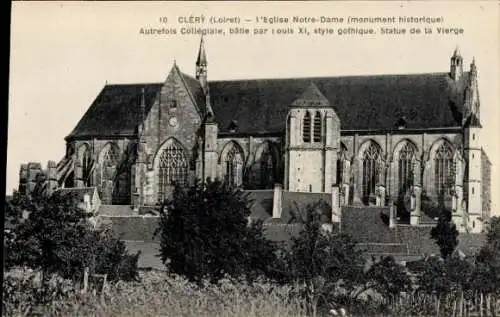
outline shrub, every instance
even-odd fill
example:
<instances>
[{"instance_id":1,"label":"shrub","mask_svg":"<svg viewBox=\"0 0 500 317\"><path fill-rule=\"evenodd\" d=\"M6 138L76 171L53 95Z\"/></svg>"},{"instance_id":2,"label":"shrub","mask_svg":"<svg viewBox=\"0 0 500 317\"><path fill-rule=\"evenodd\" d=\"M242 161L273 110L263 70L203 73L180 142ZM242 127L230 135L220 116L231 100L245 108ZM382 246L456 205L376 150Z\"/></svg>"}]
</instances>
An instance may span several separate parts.
<instances>
[{"instance_id":1,"label":"shrub","mask_svg":"<svg viewBox=\"0 0 500 317\"><path fill-rule=\"evenodd\" d=\"M171 272L185 276L191 281L201 282L205 277L215 282L225 277L254 279L258 276L266 273L269 264L275 262L274 245L264 238L261 221L249 224L250 211L248 198L242 191L229 187L218 181L213 182L209 181L205 184L198 183L186 189L176 185L172 198L165 203L164 208L165 212L161 216L159 231L161 235L161 258Z\"/></svg>"},{"instance_id":2,"label":"shrub","mask_svg":"<svg viewBox=\"0 0 500 317\"><path fill-rule=\"evenodd\" d=\"M334 300L348 306L352 298L351 294L362 281L364 261L361 251L357 248L354 240L349 236L338 232L334 229L330 230L324 229L323 224L325 217L325 202L321 201L308 206L303 210L292 211L292 221L297 221L303 228L297 237L293 237L291 248L283 260L285 262L284 277L289 283L302 285L302 293L310 313L315 314L318 309L327 309L328 303Z\"/></svg>"},{"instance_id":3,"label":"shrub","mask_svg":"<svg viewBox=\"0 0 500 317\"><path fill-rule=\"evenodd\" d=\"M82 280L84 268L89 267L91 273L108 274L109 279L132 279L137 277L137 261L138 255L132 256L127 254L124 243L114 237L107 231L96 230L89 224L88 219L90 215L78 207L78 202L75 196L67 195L62 195L57 192L50 196L40 195L30 197L15 195L11 201L6 204L6 215L10 222L10 238L4 242L6 253L6 267L23 266L42 270L42 282L52 273L58 273L61 277L76 280ZM28 211L29 216L23 218L22 215Z\"/></svg>"},{"instance_id":4,"label":"shrub","mask_svg":"<svg viewBox=\"0 0 500 317\"><path fill-rule=\"evenodd\" d=\"M430 230L431 238L435 240L440 249L441 256L445 259L452 254L455 250L458 244L458 231L455 225L452 220L452 215L450 211L446 209L442 209L441 214L435 227Z\"/></svg>"}]
</instances>

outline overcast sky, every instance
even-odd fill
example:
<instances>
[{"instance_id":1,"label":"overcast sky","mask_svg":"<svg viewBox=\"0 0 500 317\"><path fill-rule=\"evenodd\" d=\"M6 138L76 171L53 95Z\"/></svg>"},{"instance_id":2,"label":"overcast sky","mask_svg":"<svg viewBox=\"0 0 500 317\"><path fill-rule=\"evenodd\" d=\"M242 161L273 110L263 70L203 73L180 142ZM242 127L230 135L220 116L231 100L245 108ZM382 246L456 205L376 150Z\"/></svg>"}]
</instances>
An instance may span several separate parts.
<instances>
[{"instance_id":1,"label":"overcast sky","mask_svg":"<svg viewBox=\"0 0 500 317\"><path fill-rule=\"evenodd\" d=\"M311 17L327 16L333 18L387 16L442 17L445 23L434 26L433 35L406 35L382 36L377 26L378 34L370 36L305 36L297 34L287 35L207 36L205 40L209 65L208 75L211 80L247 78L296 77L443 72L449 71L449 58L458 44L467 70L474 55L479 72L479 77L484 146L493 164L493 193L498 192L498 169L499 153L496 139L500 132L499 117L499 7L497 2L380 2L257 3L253 2L222 3L212 2L206 3L146 2L142 3L94 2L79 3L13 2L12 14L7 179L7 194L18 186L19 164L36 160L45 165L48 160L58 161L63 157L65 148L64 137L69 134L106 83L160 82L165 79L175 60L183 72L193 75L200 35L179 35L181 27L217 27L212 24L182 25L177 22L179 17L201 16L236 17L253 20L239 25L251 28L264 26L255 22L256 17L290 17L294 16ZM178 35L147 36L139 34L140 28L177 28ZM436 27L464 28L462 35L438 34ZM339 28L338 24L308 25L310 33L315 27ZM366 28L369 24L347 25L340 26ZM266 26L271 28L291 26L274 24ZM497 194L492 202L498 207L499 201ZM160 23L160 17L167 17L168 23ZM422 28L430 25L418 24Z\"/></svg>"}]
</instances>

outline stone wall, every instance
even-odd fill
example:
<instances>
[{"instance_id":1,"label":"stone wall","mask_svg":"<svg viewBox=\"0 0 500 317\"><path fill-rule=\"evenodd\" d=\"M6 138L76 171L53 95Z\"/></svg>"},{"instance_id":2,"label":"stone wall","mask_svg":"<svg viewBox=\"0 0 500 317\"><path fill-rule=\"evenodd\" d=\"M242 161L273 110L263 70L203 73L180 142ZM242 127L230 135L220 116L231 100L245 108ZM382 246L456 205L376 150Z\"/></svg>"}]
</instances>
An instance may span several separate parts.
<instances>
[{"instance_id":1,"label":"stone wall","mask_svg":"<svg viewBox=\"0 0 500 317\"><path fill-rule=\"evenodd\" d=\"M174 66L168 76L163 86L146 118L140 141L144 146L147 168L146 177L145 204L153 204L157 201L158 187L158 181L155 174L154 169L158 162L162 150L161 146L170 139L173 139L180 143L185 150L185 154L190 164L189 171L190 179L194 181L195 175L196 148L202 116L193 99L186 87L179 70Z\"/></svg>"},{"instance_id":2,"label":"stone wall","mask_svg":"<svg viewBox=\"0 0 500 317\"><path fill-rule=\"evenodd\" d=\"M482 189L481 187L482 193L482 216L483 220L488 219L491 215L491 163L483 149L481 155L481 171Z\"/></svg>"},{"instance_id":3,"label":"stone wall","mask_svg":"<svg viewBox=\"0 0 500 317\"><path fill-rule=\"evenodd\" d=\"M83 158L86 150L90 151L90 157L93 167L91 175L88 183L80 179L78 175L74 174L74 187L79 187L96 186L104 204L129 204L131 195L131 169L135 159L135 152L136 140L131 137L122 137L120 138L93 138L76 140L68 144L68 150L67 154L74 164L83 168ZM116 164L110 172L103 169L103 159L104 155L111 147L117 154L117 159ZM102 175L114 175L111 182L106 182L107 178Z\"/></svg>"}]
</instances>

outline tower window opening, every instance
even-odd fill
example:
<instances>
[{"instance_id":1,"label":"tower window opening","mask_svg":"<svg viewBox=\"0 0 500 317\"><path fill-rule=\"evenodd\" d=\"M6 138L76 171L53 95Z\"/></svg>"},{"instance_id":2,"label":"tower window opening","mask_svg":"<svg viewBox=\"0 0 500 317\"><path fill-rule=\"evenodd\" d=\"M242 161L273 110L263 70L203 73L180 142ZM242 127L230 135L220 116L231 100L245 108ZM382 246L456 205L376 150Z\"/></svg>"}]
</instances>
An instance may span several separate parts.
<instances>
[{"instance_id":1,"label":"tower window opening","mask_svg":"<svg viewBox=\"0 0 500 317\"><path fill-rule=\"evenodd\" d=\"M321 137L322 125L321 118L321 114L318 110L315 115L314 120L313 136L313 140L316 144L316 142L321 142Z\"/></svg>"},{"instance_id":2,"label":"tower window opening","mask_svg":"<svg viewBox=\"0 0 500 317\"><path fill-rule=\"evenodd\" d=\"M306 113L303 120L303 142L309 143L310 141L311 143L311 116L309 112L306 112Z\"/></svg>"}]
</instances>

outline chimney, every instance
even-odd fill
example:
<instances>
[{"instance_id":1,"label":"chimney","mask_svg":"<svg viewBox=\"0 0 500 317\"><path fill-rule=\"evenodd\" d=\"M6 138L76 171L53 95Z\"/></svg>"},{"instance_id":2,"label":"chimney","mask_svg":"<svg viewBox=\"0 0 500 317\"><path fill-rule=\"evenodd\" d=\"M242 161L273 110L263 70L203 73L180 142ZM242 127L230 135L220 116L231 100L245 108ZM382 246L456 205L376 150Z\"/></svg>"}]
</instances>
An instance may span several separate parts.
<instances>
[{"instance_id":1,"label":"chimney","mask_svg":"<svg viewBox=\"0 0 500 317\"><path fill-rule=\"evenodd\" d=\"M57 166L55 162L56 161L48 161L47 168L47 174L48 194L50 195L55 191L56 191L58 187L57 172Z\"/></svg>"},{"instance_id":2,"label":"chimney","mask_svg":"<svg viewBox=\"0 0 500 317\"><path fill-rule=\"evenodd\" d=\"M333 185L331 189L332 190L331 195L331 204L332 212L331 221L334 223L340 223L341 214L340 199L339 191L339 187L335 185Z\"/></svg>"},{"instance_id":3,"label":"chimney","mask_svg":"<svg viewBox=\"0 0 500 317\"><path fill-rule=\"evenodd\" d=\"M283 188L281 184L276 183L274 187L273 205L272 216L274 218L281 218L282 206L282 202Z\"/></svg>"},{"instance_id":4,"label":"chimney","mask_svg":"<svg viewBox=\"0 0 500 317\"><path fill-rule=\"evenodd\" d=\"M88 194L84 194L83 200L84 200L85 207L87 211L87 212L91 212L91 204L90 195Z\"/></svg>"},{"instance_id":5,"label":"chimney","mask_svg":"<svg viewBox=\"0 0 500 317\"><path fill-rule=\"evenodd\" d=\"M389 210L389 228L395 228L396 226L396 220L395 207L393 202L391 200Z\"/></svg>"}]
</instances>

